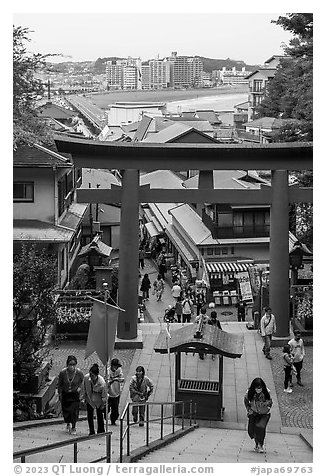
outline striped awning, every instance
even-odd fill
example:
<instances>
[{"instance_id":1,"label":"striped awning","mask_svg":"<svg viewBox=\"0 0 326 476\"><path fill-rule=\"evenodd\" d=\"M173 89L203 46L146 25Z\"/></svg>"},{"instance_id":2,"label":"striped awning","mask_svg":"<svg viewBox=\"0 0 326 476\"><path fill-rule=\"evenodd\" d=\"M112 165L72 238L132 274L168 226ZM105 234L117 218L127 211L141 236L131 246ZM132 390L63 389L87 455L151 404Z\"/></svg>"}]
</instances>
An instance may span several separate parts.
<instances>
[{"instance_id":1,"label":"striped awning","mask_svg":"<svg viewBox=\"0 0 326 476\"><path fill-rule=\"evenodd\" d=\"M206 261L206 267L208 272L211 273L231 273L244 272L248 270L249 264L250 263L228 262L213 262L207 263Z\"/></svg>"}]
</instances>

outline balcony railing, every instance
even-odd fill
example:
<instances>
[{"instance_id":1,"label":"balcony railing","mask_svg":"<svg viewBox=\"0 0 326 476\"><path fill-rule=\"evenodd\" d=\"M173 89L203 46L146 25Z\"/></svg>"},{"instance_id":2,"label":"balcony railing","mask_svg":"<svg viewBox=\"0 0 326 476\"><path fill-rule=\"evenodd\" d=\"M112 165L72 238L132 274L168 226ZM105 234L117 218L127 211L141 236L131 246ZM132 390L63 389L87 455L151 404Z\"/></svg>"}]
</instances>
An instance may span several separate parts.
<instances>
[{"instance_id":1,"label":"balcony railing","mask_svg":"<svg viewBox=\"0 0 326 476\"><path fill-rule=\"evenodd\" d=\"M265 237L269 237L270 229L269 225L252 225L250 226L243 226L221 227L216 227L217 235L215 238L242 238Z\"/></svg>"}]
</instances>

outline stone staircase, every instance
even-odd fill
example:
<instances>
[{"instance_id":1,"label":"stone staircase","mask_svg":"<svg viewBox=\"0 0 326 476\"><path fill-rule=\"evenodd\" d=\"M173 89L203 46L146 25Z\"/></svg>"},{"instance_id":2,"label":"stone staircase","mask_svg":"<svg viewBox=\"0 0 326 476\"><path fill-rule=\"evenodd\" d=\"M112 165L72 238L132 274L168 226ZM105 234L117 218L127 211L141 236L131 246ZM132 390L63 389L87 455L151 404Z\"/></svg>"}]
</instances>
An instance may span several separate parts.
<instances>
[{"instance_id":1,"label":"stone staircase","mask_svg":"<svg viewBox=\"0 0 326 476\"><path fill-rule=\"evenodd\" d=\"M290 433L267 433L266 442L266 450L264 454L259 454L254 451L254 444L245 430L241 430L220 428L199 428L162 448L154 451L139 459L138 462L147 464L167 462L172 463L284 463L312 463L313 459L313 452L309 442L303 435Z\"/></svg>"},{"instance_id":2,"label":"stone staircase","mask_svg":"<svg viewBox=\"0 0 326 476\"><path fill-rule=\"evenodd\" d=\"M154 463L281 463L312 463L313 458L312 443L312 431L289 428L284 428L279 432L268 432L266 439L266 453L258 454L253 451L254 445L243 428L239 429L227 428L222 423L223 428L200 427L173 441L168 442L172 427L168 423L164 423L164 440L160 440L161 428L159 423L151 422L150 427L150 453L146 445L146 427L141 428L137 425L130 427L130 447L132 458L129 462ZM65 440L72 438L65 431L65 426L61 420L45 425L26 428L16 428L14 432L14 452ZM105 456L106 441L105 437L78 443L78 462L83 463L94 462ZM26 463L73 463L73 445L64 447L26 457ZM119 426L109 426L109 431L112 431L111 450L111 462L119 462L119 439L120 431ZM84 436L88 434L87 420L78 422L77 436ZM175 424L175 431L180 430L182 426ZM152 444L155 440L160 442L156 447ZM126 448L124 443L124 454Z\"/></svg>"},{"instance_id":3,"label":"stone staircase","mask_svg":"<svg viewBox=\"0 0 326 476\"><path fill-rule=\"evenodd\" d=\"M88 422L84 419L78 422L77 427L77 435L73 437L66 432L62 418L57 421L52 421L48 424L34 425L27 426L21 425L15 428L13 438L13 451L15 452L33 448L53 443L71 439L80 436L88 436ZM106 452L106 441L105 436L90 440L78 443L78 462L85 463L93 462L105 456ZM38 462L41 463L69 463L73 462L73 445L66 446L33 455L26 456L26 463ZM137 425L130 426L130 452L134 451L146 445L146 427L140 427ZM111 444L111 462L119 462L120 454L120 428L118 424L114 426L109 425L109 431L112 431ZM159 422L151 422L149 432L149 441L151 444L156 440L160 439L161 435L161 427ZM165 438L172 433L172 424L165 422L163 429L163 437ZM175 432L181 429L181 425L175 424ZM126 439L124 442L124 454L126 454Z\"/></svg>"}]
</instances>

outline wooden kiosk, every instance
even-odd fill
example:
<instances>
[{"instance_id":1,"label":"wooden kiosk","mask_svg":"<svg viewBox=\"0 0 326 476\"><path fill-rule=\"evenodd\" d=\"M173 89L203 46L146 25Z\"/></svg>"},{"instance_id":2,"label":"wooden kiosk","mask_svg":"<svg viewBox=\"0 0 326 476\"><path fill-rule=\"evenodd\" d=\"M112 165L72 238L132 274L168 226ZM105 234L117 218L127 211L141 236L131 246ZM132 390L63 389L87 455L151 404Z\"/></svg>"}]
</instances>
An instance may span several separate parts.
<instances>
[{"instance_id":1,"label":"wooden kiosk","mask_svg":"<svg viewBox=\"0 0 326 476\"><path fill-rule=\"evenodd\" d=\"M197 324L187 324L180 328L175 330L170 330L171 338L167 338L167 333L165 329L161 331L156 341L154 348L155 352L162 353L168 353L168 344L171 353L175 353L175 401L191 401L197 404L197 418L222 421L224 412L223 401L223 357L236 358L240 358L243 352L243 334L232 334L224 331L214 326L204 323L201 321ZM218 381L213 381L186 379L181 378L181 353L189 353L196 353L217 354L219 359L218 368Z\"/></svg>"}]
</instances>

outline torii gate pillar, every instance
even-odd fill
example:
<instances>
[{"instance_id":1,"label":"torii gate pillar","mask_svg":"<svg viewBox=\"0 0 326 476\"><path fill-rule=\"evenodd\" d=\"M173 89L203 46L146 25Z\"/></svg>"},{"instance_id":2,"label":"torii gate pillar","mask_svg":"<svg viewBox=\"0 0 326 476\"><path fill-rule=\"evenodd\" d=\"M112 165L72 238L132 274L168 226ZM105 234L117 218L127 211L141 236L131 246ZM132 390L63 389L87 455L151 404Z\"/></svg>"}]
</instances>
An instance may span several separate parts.
<instances>
[{"instance_id":1,"label":"torii gate pillar","mask_svg":"<svg viewBox=\"0 0 326 476\"><path fill-rule=\"evenodd\" d=\"M139 256L139 170L124 170L122 179L121 206L120 236L119 257L119 278L118 291L119 305L125 312L120 311L117 330L117 337L124 340L137 338L138 306Z\"/></svg>"},{"instance_id":2,"label":"torii gate pillar","mask_svg":"<svg viewBox=\"0 0 326 476\"><path fill-rule=\"evenodd\" d=\"M288 172L285 170L276 170L272 172L272 200L270 216L270 274L269 285L270 297L269 302L276 319L276 337L289 337L289 230L289 205Z\"/></svg>"}]
</instances>

